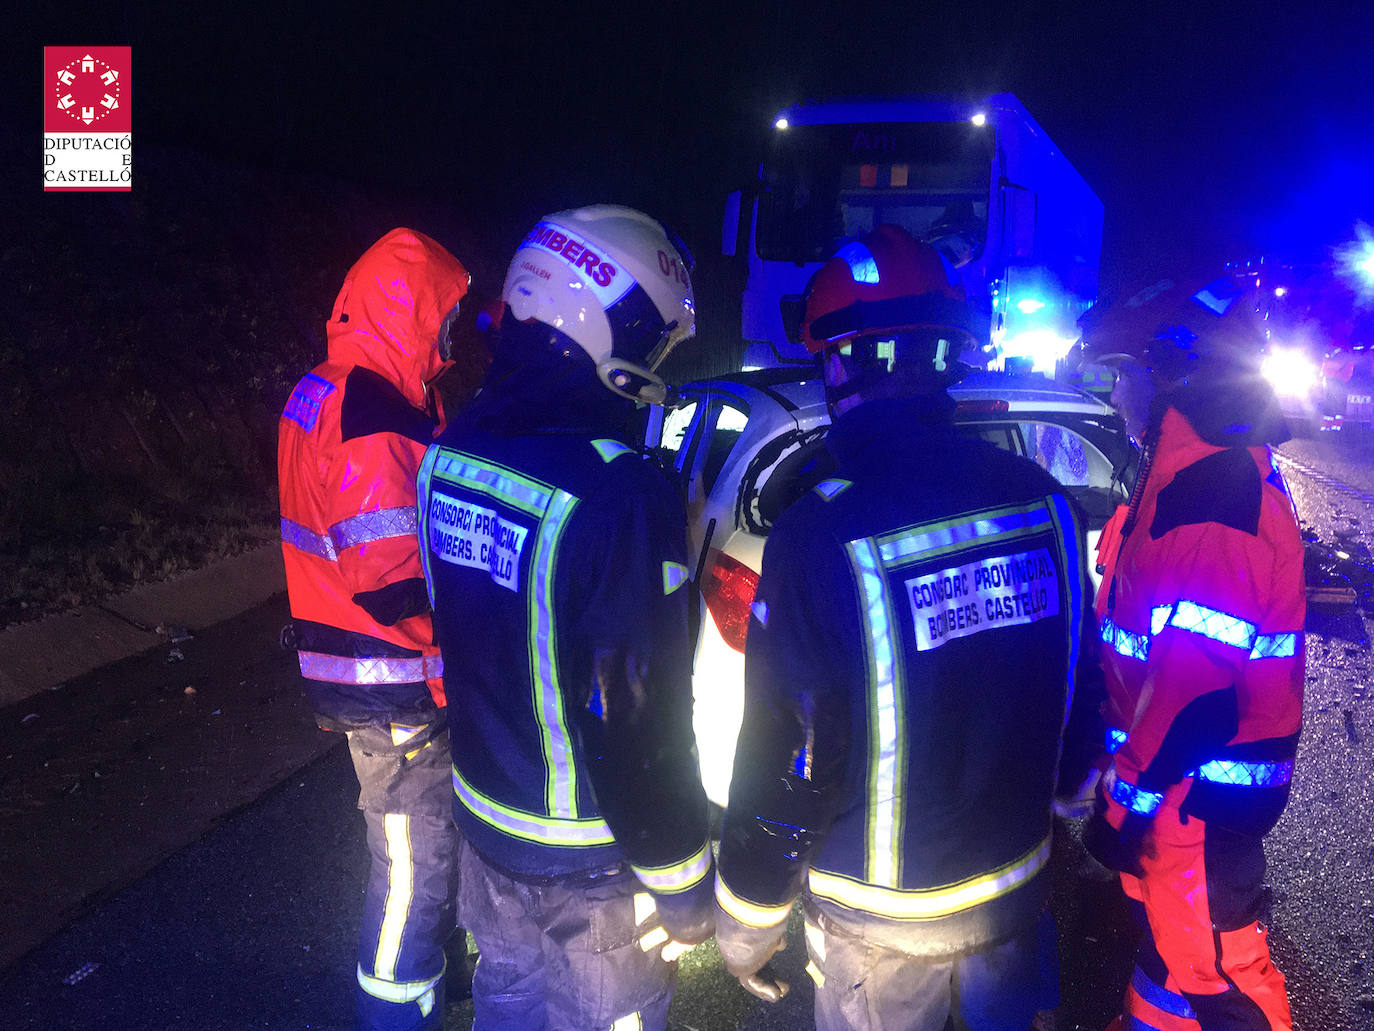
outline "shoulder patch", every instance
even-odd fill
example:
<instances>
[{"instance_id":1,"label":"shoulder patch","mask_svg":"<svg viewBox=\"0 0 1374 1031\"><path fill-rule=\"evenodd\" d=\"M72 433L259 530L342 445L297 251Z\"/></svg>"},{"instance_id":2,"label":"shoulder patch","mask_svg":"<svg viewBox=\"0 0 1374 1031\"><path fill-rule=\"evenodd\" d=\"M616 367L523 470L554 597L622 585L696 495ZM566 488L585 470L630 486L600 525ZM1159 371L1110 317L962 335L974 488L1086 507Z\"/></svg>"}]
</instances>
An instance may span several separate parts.
<instances>
[{"instance_id":1,"label":"shoulder patch","mask_svg":"<svg viewBox=\"0 0 1374 1031\"><path fill-rule=\"evenodd\" d=\"M1204 458L1181 470L1159 494L1154 519L1150 528L1151 538L1156 539L1181 526L1209 523L1218 523L1252 535L1257 534L1261 508L1262 484L1258 469L1248 450L1231 448Z\"/></svg>"},{"instance_id":2,"label":"shoulder patch","mask_svg":"<svg viewBox=\"0 0 1374 1031\"><path fill-rule=\"evenodd\" d=\"M299 425L308 433L313 432L317 422L322 403L337 388L327 380L312 373L307 373L297 384L293 390L283 411L283 418L291 420Z\"/></svg>"},{"instance_id":3,"label":"shoulder patch","mask_svg":"<svg viewBox=\"0 0 1374 1031\"><path fill-rule=\"evenodd\" d=\"M673 561L664 561L662 564L664 596L670 595L687 582L689 574L686 565Z\"/></svg>"},{"instance_id":4,"label":"shoulder patch","mask_svg":"<svg viewBox=\"0 0 1374 1031\"><path fill-rule=\"evenodd\" d=\"M836 478L832 478L821 481L812 490L828 501L832 500L853 485L852 481Z\"/></svg>"},{"instance_id":5,"label":"shoulder patch","mask_svg":"<svg viewBox=\"0 0 1374 1031\"><path fill-rule=\"evenodd\" d=\"M345 441L377 433L397 434L427 445L433 442L434 425L425 413L411 405L396 386L377 373L355 366L345 381L340 416L341 438Z\"/></svg>"},{"instance_id":6,"label":"shoulder patch","mask_svg":"<svg viewBox=\"0 0 1374 1031\"><path fill-rule=\"evenodd\" d=\"M605 463L609 463L624 454L634 454L636 450L621 442L611 439L595 439L590 442L592 446Z\"/></svg>"}]
</instances>

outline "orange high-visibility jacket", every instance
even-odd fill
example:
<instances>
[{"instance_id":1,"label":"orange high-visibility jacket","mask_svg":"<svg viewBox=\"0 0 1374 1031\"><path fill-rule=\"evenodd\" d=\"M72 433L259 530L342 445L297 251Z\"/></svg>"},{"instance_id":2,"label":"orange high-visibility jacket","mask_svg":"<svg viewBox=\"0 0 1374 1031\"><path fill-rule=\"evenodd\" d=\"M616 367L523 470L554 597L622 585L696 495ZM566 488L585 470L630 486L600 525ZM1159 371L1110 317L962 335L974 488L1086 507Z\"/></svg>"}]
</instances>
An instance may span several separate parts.
<instances>
[{"instance_id":1,"label":"orange high-visibility jacket","mask_svg":"<svg viewBox=\"0 0 1374 1031\"><path fill-rule=\"evenodd\" d=\"M1162 804L1236 830L1264 834L1278 817L1287 799L1300 727L1305 655L1303 633L1305 614L1304 551L1293 506L1267 446L1220 447L1204 440L1176 407L1167 410L1133 527L1122 537L1123 508L1103 532L1098 555L1107 567L1096 605L1108 695L1109 748L1115 756L1104 782L1108 820L1120 829L1130 813L1151 819Z\"/></svg>"},{"instance_id":2,"label":"orange high-visibility jacket","mask_svg":"<svg viewBox=\"0 0 1374 1031\"><path fill-rule=\"evenodd\" d=\"M368 249L347 274L327 325L328 359L305 376L294 389L280 418L278 459L282 545L291 611L306 693L323 725L343 727L427 719L444 701L441 664L425 595L416 526L416 473L436 426L426 407L426 386L444 367L436 344L444 317L467 291L470 275L438 242L410 229L394 229Z\"/></svg>"}]
</instances>

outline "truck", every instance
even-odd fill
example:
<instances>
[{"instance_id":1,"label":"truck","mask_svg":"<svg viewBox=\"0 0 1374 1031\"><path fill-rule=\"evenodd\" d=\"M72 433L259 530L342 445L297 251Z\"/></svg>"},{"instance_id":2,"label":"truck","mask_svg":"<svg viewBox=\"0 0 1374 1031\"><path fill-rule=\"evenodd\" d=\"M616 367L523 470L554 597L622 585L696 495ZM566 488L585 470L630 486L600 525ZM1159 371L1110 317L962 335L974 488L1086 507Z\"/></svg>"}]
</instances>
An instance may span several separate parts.
<instances>
[{"instance_id":1,"label":"truck","mask_svg":"<svg viewBox=\"0 0 1374 1031\"><path fill-rule=\"evenodd\" d=\"M751 186L728 195L721 250L745 264L741 320L744 370L810 362L800 338L803 291L811 276L840 245L883 223L898 224L942 252L963 287L973 312L982 354L963 358L993 369L1012 364L1051 372L1077 337L1076 320L1096 299L1103 219L1103 204L1019 100L1002 92L977 102L921 96L800 103L780 111L774 120L768 151Z\"/></svg>"}]
</instances>

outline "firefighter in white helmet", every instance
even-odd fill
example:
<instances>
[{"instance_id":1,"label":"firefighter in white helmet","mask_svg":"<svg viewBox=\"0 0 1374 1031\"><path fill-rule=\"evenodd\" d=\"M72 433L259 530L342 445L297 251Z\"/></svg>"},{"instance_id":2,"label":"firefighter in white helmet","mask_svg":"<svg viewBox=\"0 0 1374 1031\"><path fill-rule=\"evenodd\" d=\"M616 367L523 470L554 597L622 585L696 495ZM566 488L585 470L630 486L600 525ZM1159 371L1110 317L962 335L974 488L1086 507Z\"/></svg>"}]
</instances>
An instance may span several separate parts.
<instances>
[{"instance_id":1,"label":"firefighter in white helmet","mask_svg":"<svg viewBox=\"0 0 1374 1031\"><path fill-rule=\"evenodd\" d=\"M712 866L706 804L693 754L685 517L678 495L659 468L636 448L628 426L637 402L662 403L668 390L653 370L669 349L695 329L688 253L657 221L630 208L601 205L546 216L525 236L510 264L492 367L477 399L429 451L419 477L422 543L452 711L454 814L463 832L461 912L481 951L473 988L477 1025L487 1029L665 1027L678 953L712 934Z\"/></svg>"}]
</instances>

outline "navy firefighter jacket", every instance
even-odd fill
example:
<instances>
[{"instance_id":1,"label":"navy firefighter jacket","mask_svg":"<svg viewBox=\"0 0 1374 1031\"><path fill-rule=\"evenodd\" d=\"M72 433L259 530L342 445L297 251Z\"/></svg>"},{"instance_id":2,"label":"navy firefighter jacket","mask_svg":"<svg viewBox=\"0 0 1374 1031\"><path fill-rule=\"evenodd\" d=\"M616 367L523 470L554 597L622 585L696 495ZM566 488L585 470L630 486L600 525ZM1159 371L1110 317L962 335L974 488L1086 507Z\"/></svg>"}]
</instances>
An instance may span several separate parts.
<instances>
[{"instance_id":1,"label":"navy firefighter jacket","mask_svg":"<svg viewBox=\"0 0 1374 1031\"><path fill-rule=\"evenodd\" d=\"M543 878L593 871L627 861L644 884L662 896L708 889L711 870L706 804L695 761L692 735L685 516L676 492L656 465L620 440L581 432L495 433L475 425L452 426L427 453L418 478L422 549L445 671L454 766L455 818L467 840L494 865L516 876Z\"/></svg>"},{"instance_id":2,"label":"navy firefighter jacket","mask_svg":"<svg viewBox=\"0 0 1374 1031\"><path fill-rule=\"evenodd\" d=\"M1030 928L1045 903L1055 769L1089 611L1083 533L1075 507L1052 478L1032 462L961 434L949 421L952 401L939 398L868 401L838 418L826 441L837 471L783 514L768 540L747 640L745 712L718 861L717 902L734 919L761 930L784 920L794 898L802 893L829 918L914 955L943 956L982 947Z\"/></svg>"}]
</instances>

